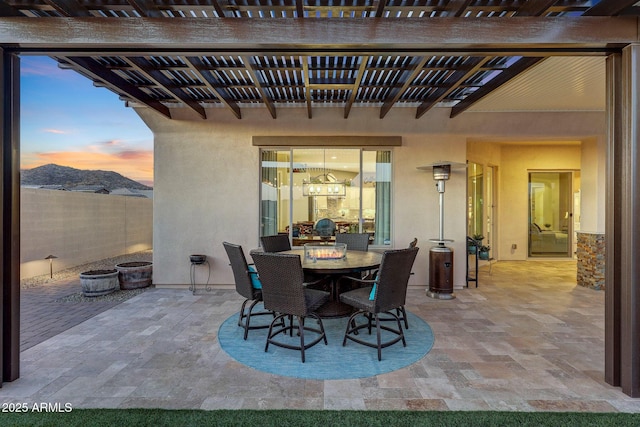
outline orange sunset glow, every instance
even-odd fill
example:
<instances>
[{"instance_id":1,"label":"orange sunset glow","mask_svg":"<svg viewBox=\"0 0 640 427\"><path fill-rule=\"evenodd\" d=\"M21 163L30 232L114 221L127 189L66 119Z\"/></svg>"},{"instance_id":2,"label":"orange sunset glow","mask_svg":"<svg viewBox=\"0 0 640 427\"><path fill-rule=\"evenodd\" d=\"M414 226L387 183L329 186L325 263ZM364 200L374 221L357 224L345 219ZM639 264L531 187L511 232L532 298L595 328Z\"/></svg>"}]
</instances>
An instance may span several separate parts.
<instances>
[{"instance_id":1,"label":"orange sunset glow","mask_svg":"<svg viewBox=\"0 0 640 427\"><path fill-rule=\"evenodd\" d=\"M98 152L60 152L34 153L23 155L22 160L22 169L30 169L51 163L63 166L86 170L98 170L113 171L146 185L153 186L153 151L149 150L144 150L136 151L130 150L128 151L120 151L112 153Z\"/></svg>"},{"instance_id":2,"label":"orange sunset glow","mask_svg":"<svg viewBox=\"0 0 640 427\"><path fill-rule=\"evenodd\" d=\"M132 108L128 108L114 93L104 88L96 88L90 80L73 71L60 69L55 61L47 57L30 56L22 59L21 74L21 108L20 151L21 169L25 170L49 164L55 164L82 170L95 170L112 171L146 185L153 186L153 134Z\"/></svg>"}]
</instances>

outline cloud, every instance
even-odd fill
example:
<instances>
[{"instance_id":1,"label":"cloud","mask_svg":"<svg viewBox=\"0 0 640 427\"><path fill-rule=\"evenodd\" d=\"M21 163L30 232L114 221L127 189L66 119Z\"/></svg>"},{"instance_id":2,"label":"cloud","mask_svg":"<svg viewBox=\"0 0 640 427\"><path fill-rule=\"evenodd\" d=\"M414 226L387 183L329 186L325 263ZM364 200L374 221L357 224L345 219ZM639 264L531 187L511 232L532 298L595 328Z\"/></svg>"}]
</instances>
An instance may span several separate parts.
<instances>
[{"instance_id":1,"label":"cloud","mask_svg":"<svg viewBox=\"0 0 640 427\"><path fill-rule=\"evenodd\" d=\"M43 132L47 133L60 134L70 134L71 132L60 129L53 129L49 128L47 129L43 129Z\"/></svg>"},{"instance_id":2,"label":"cloud","mask_svg":"<svg viewBox=\"0 0 640 427\"><path fill-rule=\"evenodd\" d=\"M104 141L98 144L108 146L118 146L122 144L122 140L116 139L112 140Z\"/></svg>"},{"instance_id":3,"label":"cloud","mask_svg":"<svg viewBox=\"0 0 640 427\"><path fill-rule=\"evenodd\" d=\"M61 72L61 71L56 62L51 60L41 60L38 58L30 58L28 59L23 59L21 62L21 67L20 71L22 75L28 75L43 76L47 77Z\"/></svg>"},{"instance_id":4,"label":"cloud","mask_svg":"<svg viewBox=\"0 0 640 427\"><path fill-rule=\"evenodd\" d=\"M111 152L115 153L117 150L121 150L120 147L124 145L123 140L117 139L112 140L98 141L87 146L87 149L92 152Z\"/></svg>"},{"instance_id":5,"label":"cloud","mask_svg":"<svg viewBox=\"0 0 640 427\"><path fill-rule=\"evenodd\" d=\"M128 150L126 151L122 151L116 154L117 157L123 160L127 160L146 159L150 153L149 150ZM152 151L151 154L152 156Z\"/></svg>"},{"instance_id":6,"label":"cloud","mask_svg":"<svg viewBox=\"0 0 640 427\"><path fill-rule=\"evenodd\" d=\"M75 82L85 78L79 74L71 70L59 68L57 61L56 61L48 57L36 56L22 57L20 68L21 76L28 77L30 76L41 77L51 80L49 79L63 80L69 82Z\"/></svg>"}]
</instances>

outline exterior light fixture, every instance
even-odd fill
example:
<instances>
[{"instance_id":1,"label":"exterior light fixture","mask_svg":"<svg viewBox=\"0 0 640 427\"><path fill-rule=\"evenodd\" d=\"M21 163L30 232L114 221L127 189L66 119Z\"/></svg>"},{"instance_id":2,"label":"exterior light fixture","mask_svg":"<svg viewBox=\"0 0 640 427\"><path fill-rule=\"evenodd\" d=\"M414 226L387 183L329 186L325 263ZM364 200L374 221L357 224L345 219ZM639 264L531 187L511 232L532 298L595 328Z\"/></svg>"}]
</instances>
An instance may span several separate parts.
<instances>
[{"instance_id":1,"label":"exterior light fixture","mask_svg":"<svg viewBox=\"0 0 640 427\"><path fill-rule=\"evenodd\" d=\"M57 256L53 255L48 255L45 259L45 260L49 260L50 268L50 278L54 277L53 276L53 268L52 263L53 259L59 258Z\"/></svg>"}]
</instances>

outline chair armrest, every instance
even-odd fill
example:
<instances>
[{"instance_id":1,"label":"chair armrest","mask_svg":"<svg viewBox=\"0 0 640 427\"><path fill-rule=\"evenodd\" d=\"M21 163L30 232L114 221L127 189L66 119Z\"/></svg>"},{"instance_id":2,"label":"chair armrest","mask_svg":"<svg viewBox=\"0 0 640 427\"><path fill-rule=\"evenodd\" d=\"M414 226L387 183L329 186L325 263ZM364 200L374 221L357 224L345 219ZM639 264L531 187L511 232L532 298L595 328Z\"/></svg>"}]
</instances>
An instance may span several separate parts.
<instances>
[{"instance_id":1,"label":"chair armrest","mask_svg":"<svg viewBox=\"0 0 640 427\"><path fill-rule=\"evenodd\" d=\"M344 280L360 284L360 287L362 287L375 284L378 281L374 279L369 279L367 278L361 279L349 276L341 276L338 280L338 282L342 282Z\"/></svg>"},{"instance_id":2,"label":"chair armrest","mask_svg":"<svg viewBox=\"0 0 640 427\"><path fill-rule=\"evenodd\" d=\"M330 282L331 278L332 277L328 275L323 277L322 277L317 280L309 282L304 282L303 285L305 287L312 287L316 285L322 285Z\"/></svg>"},{"instance_id":3,"label":"chair armrest","mask_svg":"<svg viewBox=\"0 0 640 427\"><path fill-rule=\"evenodd\" d=\"M377 278L378 270L374 270L376 271L371 272L368 274L362 279L367 280L375 281Z\"/></svg>"}]
</instances>

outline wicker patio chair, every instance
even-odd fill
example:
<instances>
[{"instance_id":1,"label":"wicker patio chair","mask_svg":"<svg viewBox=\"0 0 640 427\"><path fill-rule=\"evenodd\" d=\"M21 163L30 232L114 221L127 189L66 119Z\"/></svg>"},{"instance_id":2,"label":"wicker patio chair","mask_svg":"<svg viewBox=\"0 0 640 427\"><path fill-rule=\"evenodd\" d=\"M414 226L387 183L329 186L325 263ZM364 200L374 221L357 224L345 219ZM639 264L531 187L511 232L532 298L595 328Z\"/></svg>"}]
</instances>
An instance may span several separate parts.
<instances>
[{"instance_id":1,"label":"wicker patio chair","mask_svg":"<svg viewBox=\"0 0 640 427\"><path fill-rule=\"evenodd\" d=\"M405 324L405 329L409 329L408 318L407 320L406 311L404 305L396 309L396 313L399 317ZM376 270L364 278L370 280L375 280L378 274L378 270ZM413 248L417 247L418 239L414 238L409 244L408 248ZM392 319L383 319L386 320L394 320ZM415 273L411 272L411 273L412 276Z\"/></svg>"},{"instance_id":2,"label":"wicker patio chair","mask_svg":"<svg viewBox=\"0 0 640 427\"><path fill-rule=\"evenodd\" d=\"M253 312L254 307L263 300L262 290L254 287L253 281L256 280L257 272L251 271L247 263L242 246L223 241L223 245L227 253L233 273L237 292L245 298L240 310L238 325L244 329L244 340L247 339L249 330L256 329L264 329L269 327L269 325L250 326L252 316L263 315L276 315L271 311L267 311ZM249 301L252 301L247 311L246 306Z\"/></svg>"},{"instance_id":3,"label":"wicker patio chair","mask_svg":"<svg viewBox=\"0 0 640 427\"><path fill-rule=\"evenodd\" d=\"M300 350L302 363L305 363L305 350L313 346L323 340L326 346L327 341L322 320L314 311L328 301L330 296L329 292L307 288L299 255L291 254L261 253L255 252L252 256L263 286L264 307L278 313L271 323L267 337L265 348L266 353L270 344L289 349ZM289 333L292 337L295 328L300 338L300 345L289 344L276 339L277 335ZM308 316L318 321L319 329L305 325L305 320ZM310 342L305 343L305 332L314 332L318 336ZM288 317L288 326L284 325L273 328L280 320ZM297 319L297 327L292 324L294 315Z\"/></svg>"},{"instance_id":4,"label":"wicker patio chair","mask_svg":"<svg viewBox=\"0 0 640 427\"><path fill-rule=\"evenodd\" d=\"M368 251L369 241L369 237L370 237L368 233L337 233L335 236L335 243L346 243L348 251L349 250L364 251Z\"/></svg>"},{"instance_id":5,"label":"wicker patio chair","mask_svg":"<svg viewBox=\"0 0 640 427\"><path fill-rule=\"evenodd\" d=\"M318 235L323 242L329 242L331 238L336 232L336 225L334 221L328 218L324 218L317 221L314 227L313 231L315 235Z\"/></svg>"},{"instance_id":6,"label":"wicker patio chair","mask_svg":"<svg viewBox=\"0 0 640 427\"><path fill-rule=\"evenodd\" d=\"M369 233L337 233L335 236L335 243L343 243L347 245L347 250L352 250L365 252L368 251L369 241ZM360 278L367 276L371 272L359 272L355 273L349 274L350 276Z\"/></svg>"},{"instance_id":7,"label":"wicker patio chair","mask_svg":"<svg viewBox=\"0 0 640 427\"><path fill-rule=\"evenodd\" d=\"M400 317L395 311L405 305L408 282L412 267L419 249L415 248L385 251L383 256L376 280L365 280L345 276L339 280L354 281L362 284L369 282L370 286L361 287L341 294L340 301L350 305L358 310L349 317L343 341L343 347L348 339L370 347L377 348L379 362L381 358L381 350L401 340L406 348L406 343ZM370 335L374 319L378 338L375 344L356 337L361 329L367 328ZM397 325L397 329L381 324L382 316L391 316ZM381 330L389 331L397 336L385 342L381 342ZM355 320L360 315L365 316L366 322L358 325Z\"/></svg>"},{"instance_id":8,"label":"wicker patio chair","mask_svg":"<svg viewBox=\"0 0 640 427\"><path fill-rule=\"evenodd\" d=\"M288 235L284 234L277 234L279 235L263 236L260 238L261 242L264 252L281 252L291 250L291 244Z\"/></svg>"}]
</instances>

